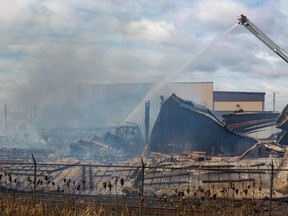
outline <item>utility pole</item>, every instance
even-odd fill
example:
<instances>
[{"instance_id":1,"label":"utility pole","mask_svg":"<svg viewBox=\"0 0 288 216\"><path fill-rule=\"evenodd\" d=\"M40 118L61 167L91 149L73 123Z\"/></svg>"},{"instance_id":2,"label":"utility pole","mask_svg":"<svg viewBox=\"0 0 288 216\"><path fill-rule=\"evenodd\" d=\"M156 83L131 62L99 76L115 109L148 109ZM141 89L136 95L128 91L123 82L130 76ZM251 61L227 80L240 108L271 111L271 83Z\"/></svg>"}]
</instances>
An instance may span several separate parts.
<instances>
[{"instance_id":1,"label":"utility pole","mask_svg":"<svg viewBox=\"0 0 288 216\"><path fill-rule=\"evenodd\" d=\"M4 123L5 137L7 134L7 104L5 104L4 109Z\"/></svg>"},{"instance_id":2,"label":"utility pole","mask_svg":"<svg viewBox=\"0 0 288 216\"><path fill-rule=\"evenodd\" d=\"M148 143L149 137L149 128L150 112L150 100L149 100L145 102L145 145L149 144Z\"/></svg>"},{"instance_id":3,"label":"utility pole","mask_svg":"<svg viewBox=\"0 0 288 216\"><path fill-rule=\"evenodd\" d=\"M273 101L272 99L273 107L273 112L275 112L275 107L276 101L275 96L275 92L273 92Z\"/></svg>"}]
</instances>

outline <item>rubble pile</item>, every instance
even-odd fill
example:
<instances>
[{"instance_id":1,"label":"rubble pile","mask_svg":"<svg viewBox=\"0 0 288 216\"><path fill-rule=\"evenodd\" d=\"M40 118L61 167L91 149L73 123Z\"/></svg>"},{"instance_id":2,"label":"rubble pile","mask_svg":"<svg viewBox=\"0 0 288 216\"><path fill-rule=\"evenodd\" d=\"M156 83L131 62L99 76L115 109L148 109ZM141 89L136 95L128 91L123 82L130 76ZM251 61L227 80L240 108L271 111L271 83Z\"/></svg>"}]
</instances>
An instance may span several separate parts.
<instances>
[{"instance_id":1,"label":"rubble pile","mask_svg":"<svg viewBox=\"0 0 288 216\"><path fill-rule=\"evenodd\" d=\"M114 133L110 132L106 132L103 136L99 136L95 135L81 138L75 142L70 144L70 155L77 158L86 158L97 160L102 159L102 161L114 159L114 161L117 161L133 157L142 153L144 142L141 132L139 128L136 124L130 123L127 123L115 128Z\"/></svg>"},{"instance_id":2,"label":"rubble pile","mask_svg":"<svg viewBox=\"0 0 288 216\"><path fill-rule=\"evenodd\" d=\"M153 158L144 158L142 166L140 158L136 158L125 163L104 166L94 165L81 165L80 163L66 164L41 164L37 165L36 183L33 164L0 164L0 182L2 190L15 190L21 192L34 192L32 191L55 193L61 193L77 195L116 196L138 197L143 184L144 191L143 192L145 197L150 198L169 197L174 198L178 196L181 191L181 197L190 198L200 198L203 196L217 196L217 198L231 198L240 200L244 198L263 199L269 195L271 180L271 158L265 158L238 160L230 157L214 157L208 160L202 161L197 161L189 159L184 160L172 156L158 159L157 163L153 162ZM274 184L275 192L273 198L287 198L288 194L287 187L287 182L283 176L287 176L287 170L278 170L278 168L284 164L282 158L273 158L273 166L276 171L274 179Z\"/></svg>"},{"instance_id":3,"label":"rubble pile","mask_svg":"<svg viewBox=\"0 0 288 216\"><path fill-rule=\"evenodd\" d=\"M37 158L37 161L40 162L46 162L52 160L54 160L53 155L53 151L48 149L34 149L36 148L30 149L10 148L6 148L6 147L0 149L0 156L1 162L26 162L31 161L32 157L31 158L32 155Z\"/></svg>"},{"instance_id":4,"label":"rubble pile","mask_svg":"<svg viewBox=\"0 0 288 216\"><path fill-rule=\"evenodd\" d=\"M57 151L51 150L34 150L21 151L17 149L4 149L0 150L0 156L9 158L29 156L31 164L11 163L0 164L0 182L2 189L8 189L20 191L64 192L69 194L90 195L110 195L138 196L143 184L145 189L144 193L145 197L174 197L180 194L186 197L202 197L204 192L210 191L209 196L241 198L245 197L262 199L268 196L271 182L271 168L276 170L274 176L275 198L287 198L288 194L286 176L288 155L285 147L281 145L283 142L276 143L260 141L244 135L239 134L229 129L207 109L190 101L186 101L173 94L162 104L160 112L152 130L147 147L144 148L144 140L138 125L128 122L115 128L111 131L106 130L100 137L95 131L75 133L56 130L42 137L47 144L55 147L69 144L69 152L66 157L72 157L76 160L67 160L65 164L57 164L59 157L53 157L54 161L46 164L37 164L37 174L35 172L31 154L38 160L42 157L48 158ZM286 110L278 118L278 127L285 130ZM57 134L62 134L61 140ZM239 193L235 194L236 189Z\"/></svg>"}]
</instances>

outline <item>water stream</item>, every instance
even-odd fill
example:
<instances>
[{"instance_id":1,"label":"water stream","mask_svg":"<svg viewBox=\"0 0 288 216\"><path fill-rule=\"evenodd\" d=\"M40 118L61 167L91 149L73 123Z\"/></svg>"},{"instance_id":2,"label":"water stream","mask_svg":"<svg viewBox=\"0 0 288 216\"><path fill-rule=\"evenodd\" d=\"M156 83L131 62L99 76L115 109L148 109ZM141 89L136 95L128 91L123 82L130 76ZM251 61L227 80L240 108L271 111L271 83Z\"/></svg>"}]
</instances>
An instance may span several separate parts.
<instances>
[{"instance_id":1,"label":"water stream","mask_svg":"<svg viewBox=\"0 0 288 216\"><path fill-rule=\"evenodd\" d=\"M156 85L145 95L141 101L135 108L127 117L124 122L127 121L131 121L133 118L138 112L142 107L144 105L145 101L149 100L149 98L159 91L165 84L169 82L174 75L178 74L182 71L189 65L198 57L208 49L216 43L221 39L228 33L234 29L239 23L237 23L230 28L220 35L206 46L197 53L185 63L182 65L176 70L171 73L170 73L160 82Z\"/></svg>"}]
</instances>

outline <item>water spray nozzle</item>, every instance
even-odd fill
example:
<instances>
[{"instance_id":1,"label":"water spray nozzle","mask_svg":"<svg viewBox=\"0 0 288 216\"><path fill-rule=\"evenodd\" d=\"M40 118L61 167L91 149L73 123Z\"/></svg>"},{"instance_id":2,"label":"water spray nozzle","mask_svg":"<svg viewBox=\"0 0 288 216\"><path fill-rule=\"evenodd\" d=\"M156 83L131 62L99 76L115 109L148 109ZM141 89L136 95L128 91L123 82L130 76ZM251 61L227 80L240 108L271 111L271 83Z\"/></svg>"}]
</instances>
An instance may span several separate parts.
<instances>
[{"instance_id":1,"label":"water spray nozzle","mask_svg":"<svg viewBox=\"0 0 288 216\"><path fill-rule=\"evenodd\" d=\"M239 24L241 24L239 23L243 24L247 21L247 17L243 14L239 14L241 15L237 18L239 21L238 25Z\"/></svg>"}]
</instances>

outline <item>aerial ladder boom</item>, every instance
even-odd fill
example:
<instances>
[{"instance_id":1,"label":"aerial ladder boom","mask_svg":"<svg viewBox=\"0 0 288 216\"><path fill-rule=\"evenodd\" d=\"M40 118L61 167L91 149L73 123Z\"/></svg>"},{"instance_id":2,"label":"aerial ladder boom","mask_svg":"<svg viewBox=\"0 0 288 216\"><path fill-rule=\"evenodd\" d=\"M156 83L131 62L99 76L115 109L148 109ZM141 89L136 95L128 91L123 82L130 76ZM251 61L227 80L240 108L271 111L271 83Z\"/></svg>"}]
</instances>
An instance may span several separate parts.
<instances>
[{"instance_id":1,"label":"aerial ladder boom","mask_svg":"<svg viewBox=\"0 0 288 216\"><path fill-rule=\"evenodd\" d=\"M239 18L238 16L239 24L241 24L245 27L260 40L267 46L283 59L284 61L288 63L288 54L285 50L281 48L274 42L261 31L244 15L242 13Z\"/></svg>"}]
</instances>

